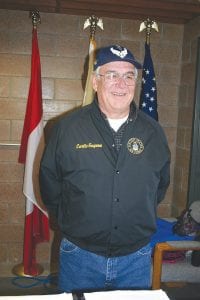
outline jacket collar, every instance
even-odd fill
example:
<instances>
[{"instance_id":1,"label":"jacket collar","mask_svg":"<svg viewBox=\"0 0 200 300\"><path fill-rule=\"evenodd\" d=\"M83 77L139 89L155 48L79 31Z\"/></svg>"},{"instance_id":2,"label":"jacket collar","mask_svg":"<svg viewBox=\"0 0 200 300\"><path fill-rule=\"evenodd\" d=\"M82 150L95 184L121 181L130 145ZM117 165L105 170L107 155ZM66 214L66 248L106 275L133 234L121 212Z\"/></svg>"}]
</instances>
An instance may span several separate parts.
<instances>
[{"instance_id":1,"label":"jacket collar","mask_svg":"<svg viewBox=\"0 0 200 300\"><path fill-rule=\"evenodd\" d=\"M98 103L98 99L99 98L95 97L93 103L92 102L93 108L93 110L96 118L99 118L97 119L104 117L102 118L107 119L106 115L100 110ZM134 121L135 121L137 117L138 112L138 108L135 102L134 101L133 99L130 105L130 110L128 118L128 122L129 120Z\"/></svg>"}]
</instances>

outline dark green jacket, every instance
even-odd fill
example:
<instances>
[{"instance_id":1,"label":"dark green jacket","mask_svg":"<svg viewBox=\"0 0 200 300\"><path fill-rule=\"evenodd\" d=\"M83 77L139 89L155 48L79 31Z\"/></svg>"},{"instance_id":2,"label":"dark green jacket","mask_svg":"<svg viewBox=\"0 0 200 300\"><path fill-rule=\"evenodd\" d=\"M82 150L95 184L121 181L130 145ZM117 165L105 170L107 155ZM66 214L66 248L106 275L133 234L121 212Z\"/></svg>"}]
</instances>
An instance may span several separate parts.
<instances>
[{"instance_id":1,"label":"dark green jacket","mask_svg":"<svg viewBox=\"0 0 200 300\"><path fill-rule=\"evenodd\" d=\"M56 216L63 235L82 248L106 256L112 256L125 255L137 250L148 243L156 228L156 211L157 205L164 197L169 181L170 153L164 133L159 123L138 109L134 107L134 118L130 119L123 134L121 150L117 156L115 151L112 131L99 109L96 100L92 103L65 117L56 124L46 148L41 162L40 177L40 183L42 198L48 210Z\"/></svg>"}]
</instances>

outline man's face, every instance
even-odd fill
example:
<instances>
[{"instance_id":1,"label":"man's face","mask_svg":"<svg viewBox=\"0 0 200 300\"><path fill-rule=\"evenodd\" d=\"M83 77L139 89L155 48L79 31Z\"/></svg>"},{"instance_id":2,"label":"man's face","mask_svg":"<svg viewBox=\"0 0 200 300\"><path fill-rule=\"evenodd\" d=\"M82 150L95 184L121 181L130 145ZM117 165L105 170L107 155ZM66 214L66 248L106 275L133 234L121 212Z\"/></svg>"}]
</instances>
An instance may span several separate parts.
<instances>
[{"instance_id":1,"label":"man's face","mask_svg":"<svg viewBox=\"0 0 200 300\"><path fill-rule=\"evenodd\" d=\"M127 62L121 62L115 61L117 62L111 62L104 65L100 67L99 71L99 75L93 75L93 88L97 93L99 106L101 110L107 117L112 118L122 118L128 115L129 113L130 104L133 99L135 91L136 84L136 80L132 81L131 85L127 85L130 83L124 78L130 75L130 79L135 73L135 67L131 63ZM114 75L114 79L110 79L110 75L106 75L112 73L120 75L118 79L115 79L116 76ZM122 74L124 77L123 79Z\"/></svg>"}]
</instances>

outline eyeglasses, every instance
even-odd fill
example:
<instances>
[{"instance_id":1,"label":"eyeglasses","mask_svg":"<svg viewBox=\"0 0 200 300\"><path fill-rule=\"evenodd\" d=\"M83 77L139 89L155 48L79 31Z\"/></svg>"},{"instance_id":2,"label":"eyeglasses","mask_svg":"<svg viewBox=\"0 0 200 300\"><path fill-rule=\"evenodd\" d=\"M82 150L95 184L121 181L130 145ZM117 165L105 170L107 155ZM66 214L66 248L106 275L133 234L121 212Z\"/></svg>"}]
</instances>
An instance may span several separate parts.
<instances>
[{"instance_id":1,"label":"eyeglasses","mask_svg":"<svg viewBox=\"0 0 200 300\"><path fill-rule=\"evenodd\" d=\"M121 75L118 72L110 71L103 74L97 74L97 76L99 76L103 77L105 82L108 83L115 84L119 82L120 78L123 78L127 86L133 86L135 83L137 76L138 75L132 72L128 72Z\"/></svg>"}]
</instances>

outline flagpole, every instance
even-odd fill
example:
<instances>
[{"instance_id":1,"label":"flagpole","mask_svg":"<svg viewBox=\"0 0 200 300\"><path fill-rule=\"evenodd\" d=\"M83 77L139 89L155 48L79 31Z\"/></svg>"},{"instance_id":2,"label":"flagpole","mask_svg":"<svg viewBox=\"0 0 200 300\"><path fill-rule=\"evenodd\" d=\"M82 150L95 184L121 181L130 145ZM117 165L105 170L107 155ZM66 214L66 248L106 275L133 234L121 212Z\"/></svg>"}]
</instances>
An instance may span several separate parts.
<instances>
[{"instance_id":1,"label":"flagpole","mask_svg":"<svg viewBox=\"0 0 200 300\"><path fill-rule=\"evenodd\" d=\"M25 264L21 263L17 265L12 269L12 271L13 273L18 276L27 277L32 277L41 275L43 273L44 269L39 263L35 264L35 267L37 271L37 275L26 274L24 271L24 265ZM40 22L41 24L41 20L40 16L39 11L35 10L34 11L30 11L29 16L30 17L32 18L33 29L36 30L37 30L37 26Z\"/></svg>"},{"instance_id":2,"label":"flagpole","mask_svg":"<svg viewBox=\"0 0 200 300\"><path fill-rule=\"evenodd\" d=\"M90 27L90 34L89 53L88 68L88 72L86 82L85 89L82 106L88 105L89 104L93 101L94 93L92 86L91 78L93 70L93 67L95 59L95 54L96 46L95 35L97 27L101 28L103 31L103 24L102 19L100 19L94 15L93 15L87 19L86 20L84 23L84 27L83 28L84 30L89 27Z\"/></svg>"}]
</instances>

